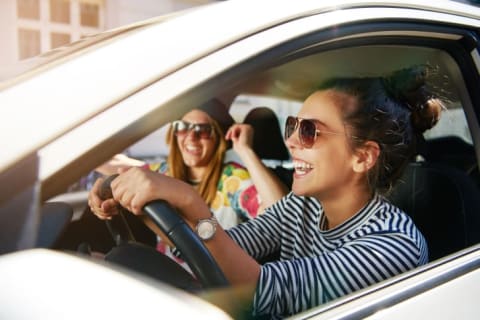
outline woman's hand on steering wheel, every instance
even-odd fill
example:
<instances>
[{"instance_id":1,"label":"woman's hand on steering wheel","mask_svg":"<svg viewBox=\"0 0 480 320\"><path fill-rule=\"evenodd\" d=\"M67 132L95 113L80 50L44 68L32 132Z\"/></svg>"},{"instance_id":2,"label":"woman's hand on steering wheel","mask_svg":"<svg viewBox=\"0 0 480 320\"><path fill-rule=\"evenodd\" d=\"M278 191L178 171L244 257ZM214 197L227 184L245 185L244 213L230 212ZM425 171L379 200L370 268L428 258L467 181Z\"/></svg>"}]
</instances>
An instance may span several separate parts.
<instances>
[{"instance_id":1,"label":"woman's hand on steering wheel","mask_svg":"<svg viewBox=\"0 0 480 320\"><path fill-rule=\"evenodd\" d=\"M97 179L89 193L88 198L88 204L92 213L102 220L111 220L113 216L117 215L119 211L118 206L118 202L111 197L102 197L100 190L101 187L104 182L104 178Z\"/></svg>"}]
</instances>

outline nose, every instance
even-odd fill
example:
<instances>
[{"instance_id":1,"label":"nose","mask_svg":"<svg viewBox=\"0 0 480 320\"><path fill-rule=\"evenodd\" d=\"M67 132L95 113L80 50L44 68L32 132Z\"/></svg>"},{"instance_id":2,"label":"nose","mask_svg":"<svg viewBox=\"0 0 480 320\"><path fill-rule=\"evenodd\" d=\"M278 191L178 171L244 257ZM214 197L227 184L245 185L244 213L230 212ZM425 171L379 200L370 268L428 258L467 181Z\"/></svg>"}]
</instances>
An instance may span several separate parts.
<instances>
[{"instance_id":1,"label":"nose","mask_svg":"<svg viewBox=\"0 0 480 320\"><path fill-rule=\"evenodd\" d=\"M192 128L188 130L187 133L186 137L190 137L190 139L199 139L199 133L193 128Z\"/></svg>"},{"instance_id":2,"label":"nose","mask_svg":"<svg viewBox=\"0 0 480 320\"><path fill-rule=\"evenodd\" d=\"M299 131L297 127L294 132L285 140L285 144L289 150L295 149L297 148L301 148L302 146L300 142L298 134L299 134Z\"/></svg>"}]
</instances>

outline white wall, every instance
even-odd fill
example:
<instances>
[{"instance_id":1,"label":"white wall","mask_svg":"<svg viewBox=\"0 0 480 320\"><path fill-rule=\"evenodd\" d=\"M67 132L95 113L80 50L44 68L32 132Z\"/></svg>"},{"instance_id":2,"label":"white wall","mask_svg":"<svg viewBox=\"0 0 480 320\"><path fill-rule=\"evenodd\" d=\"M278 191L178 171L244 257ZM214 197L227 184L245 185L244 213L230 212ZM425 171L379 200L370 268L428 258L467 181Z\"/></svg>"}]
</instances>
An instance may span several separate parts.
<instances>
[{"instance_id":1,"label":"white wall","mask_svg":"<svg viewBox=\"0 0 480 320\"><path fill-rule=\"evenodd\" d=\"M6 0L1 0L0 4L0 70L5 69L12 65L16 62L17 53L18 49L17 45L17 41L16 10L16 2L11 0L5 1ZM4 71L8 73L8 70Z\"/></svg>"},{"instance_id":2,"label":"white wall","mask_svg":"<svg viewBox=\"0 0 480 320\"><path fill-rule=\"evenodd\" d=\"M200 1L186 1L164 0L106 0L106 28L109 29L146 19L180 10L189 8L198 5ZM204 1L205 3L210 1Z\"/></svg>"}]
</instances>

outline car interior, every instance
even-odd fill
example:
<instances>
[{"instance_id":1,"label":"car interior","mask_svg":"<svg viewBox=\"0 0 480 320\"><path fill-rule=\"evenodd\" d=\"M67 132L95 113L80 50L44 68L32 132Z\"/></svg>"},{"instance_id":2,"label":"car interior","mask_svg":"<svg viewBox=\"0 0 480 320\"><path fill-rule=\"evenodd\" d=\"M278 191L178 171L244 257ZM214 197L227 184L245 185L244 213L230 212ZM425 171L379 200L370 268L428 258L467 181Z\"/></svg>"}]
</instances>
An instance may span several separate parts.
<instances>
[{"instance_id":1,"label":"car interior","mask_svg":"<svg viewBox=\"0 0 480 320\"><path fill-rule=\"evenodd\" d=\"M250 73L245 79L234 79L218 95L233 112L236 97L247 95L249 108L244 108L242 121L253 126L255 131L254 149L287 186L292 186L292 168L289 162L289 155L283 142L282 130L285 117L295 111L314 86L331 76L348 76L354 74L372 75L383 74L416 64L428 64L434 66L438 74L429 85L441 88L447 102L446 123L436 132L428 132L422 145L418 148L416 157L412 159L403 176L388 196L391 201L409 214L427 239L431 261L480 242L480 178L476 151L470 127L465 114L474 112L468 97L455 86L456 82L465 82L453 58L441 49L400 45L348 46L317 52L313 48L285 56L281 61ZM71 222L72 210L52 201L46 203L43 209L43 218L56 220L52 227L40 229L38 245L90 255L94 252L104 253L104 259L146 274L189 291L197 291L203 286L154 250L155 236L142 224L128 214L115 226L98 221L85 209L82 218ZM155 265L169 265L161 275ZM266 97L275 102L270 105L265 104L261 97ZM294 107L285 101L293 101ZM80 225L80 221L89 227ZM379 49L383 55L378 56Z\"/></svg>"}]
</instances>

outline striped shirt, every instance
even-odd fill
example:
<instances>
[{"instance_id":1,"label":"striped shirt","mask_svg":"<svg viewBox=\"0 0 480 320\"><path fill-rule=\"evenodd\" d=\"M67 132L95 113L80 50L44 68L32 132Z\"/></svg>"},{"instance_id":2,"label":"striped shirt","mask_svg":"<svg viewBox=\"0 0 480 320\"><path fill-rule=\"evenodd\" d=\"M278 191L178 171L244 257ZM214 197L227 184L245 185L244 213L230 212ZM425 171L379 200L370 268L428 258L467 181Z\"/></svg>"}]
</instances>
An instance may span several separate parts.
<instances>
[{"instance_id":1,"label":"striped shirt","mask_svg":"<svg viewBox=\"0 0 480 320\"><path fill-rule=\"evenodd\" d=\"M315 198L301 197L290 193L257 218L228 230L228 234L246 251L255 258L260 258L275 252L280 252L280 261L267 263L262 266L253 303L253 311L255 315L267 314L278 316L284 316L300 312L383 280L428 262L428 252L425 239L408 216L381 196L375 195L367 205L351 218L340 225L330 230L325 230L326 221L321 204Z\"/></svg>"}]
</instances>

